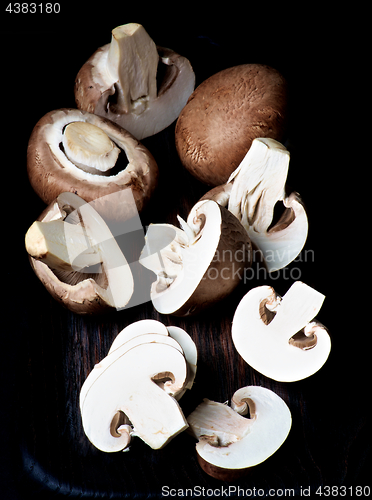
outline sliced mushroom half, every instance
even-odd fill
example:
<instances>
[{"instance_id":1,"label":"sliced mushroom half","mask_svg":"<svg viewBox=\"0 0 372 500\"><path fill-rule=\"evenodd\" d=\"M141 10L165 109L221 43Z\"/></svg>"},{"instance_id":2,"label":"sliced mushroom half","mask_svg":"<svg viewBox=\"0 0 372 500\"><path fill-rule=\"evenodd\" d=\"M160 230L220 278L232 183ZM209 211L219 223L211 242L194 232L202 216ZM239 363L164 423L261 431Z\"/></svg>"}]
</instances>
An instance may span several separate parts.
<instances>
[{"instance_id":1,"label":"sliced mushroom half","mask_svg":"<svg viewBox=\"0 0 372 500\"><path fill-rule=\"evenodd\" d=\"M170 125L178 116L195 87L195 75L188 60L168 48L157 47L143 27L136 23L129 23L115 28L112 32L111 43L99 48L81 68L75 80L75 98L78 108L112 120L130 132L139 140L155 134Z\"/></svg>"},{"instance_id":2,"label":"sliced mushroom half","mask_svg":"<svg viewBox=\"0 0 372 500\"><path fill-rule=\"evenodd\" d=\"M211 200L198 202L191 210L186 222L179 218L181 229L169 224L154 224L149 226L146 236L146 243L139 262L158 276L151 289L151 299L155 308L161 313L182 316L194 314L227 296L238 285L244 274L244 269L251 265L251 245L248 235L238 220L227 210Z\"/></svg>"},{"instance_id":3,"label":"sliced mushroom half","mask_svg":"<svg viewBox=\"0 0 372 500\"><path fill-rule=\"evenodd\" d=\"M235 479L246 473L248 469L263 462L276 452L287 438L291 427L291 413L284 401L272 391L263 387L255 386L246 386L235 392L231 401L231 406L206 399L188 416L189 431L198 441L196 448L199 463L205 472L218 479L227 480Z\"/></svg>"},{"instance_id":4,"label":"sliced mushroom half","mask_svg":"<svg viewBox=\"0 0 372 500\"><path fill-rule=\"evenodd\" d=\"M268 138L258 138L253 141L250 149L239 166L231 175L226 184L213 189L204 195L202 199L212 199L224 206L235 215L246 229L251 240L262 253L268 271L273 272L283 268L295 259L301 251L306 241L308 232L308 222L306 212L302 202L298 194L294 192L287 196L285 189L290 157L289 151L278 141ZM282 216L273 224L274 210L278 204L282 204Z\"/></svg>"},{"instance_id":5,"label":"sliced mushroom half","mask_svg":"<svg viewBox=\"0 0 372 500\"><path fill-rule=\"evenodd\" d=\"M25 244L33 269L38 277L53 297L69 309L80 314L91 314L126 307L133 293L134 285L132 273L127 261L106 223L91 205L76 195L68 192L60 194L55 201L44 211L39 220L34 222L26 233Z\"/></svg>"},{"instance_id":6,"label":"sliced mushroom half","mask_svg":"<svg viewBox=\"0 0 372 500\"><path fill-rule=\"evenodd\" d=\"M331 347L331 340L326 328L314 319L321 307L325 296L302 282L296 281L283 297L278 296L273 288L269 286L260 286L249 291L240 302L235 312L232 325L232 338L237 351L250 366L267 377L282 382L289 382L301 380L312 375L322 367L328 358Z\"/></svg>"},{"instance_id":7,"label":"sliced mushroom half","mask_svg":"<svg viewBox=\"0 0 372 500\"><path fill-rule=\"evenodd\" d=\"M29 179L34 190L45 203L49 204L62 192L72 191L88 202L98 199L113 193L119 193L130 187L135 202L134 206L128 205L126 195L107 211L103 206L101 214L107 219L128 219L135 215L133 209L140 212L148 202L157 184L158 176L158 167L151 153L127 131L106 119L84 111L64 108L47 113L35 126L29 140L27 155L27 168Z\"/></svg>"},{"instance_id":8,"label":"sliced mushroom half","mask_svg":"<svg viewBox=\"0 0 372 500\"><path fill-rule=\"evenodd\" d=\"M191 387L195 373L189 371L190 364L196 366L196 348L186 331L178 332L178 339L182 339L180 343L172 337L165 326L155 320L143 320L128 326L116 337L107 356L95 366L83 384L80 394L80 407L84 430L91 443L102 451L109 452L120 451L127 448L133 436L138 436L155 450L162 447L174 437L185 429L188 425L176 400L180 398L187 388ZM181 343L188 346L185 353Z\"/></svg>"},{"instance_id":9,"label":"sliced mushroom half","mask_svg":"<svg viewBox=\"0 0 372 500\"><path fill-rule=\"evenodd\" d=\"M148 340L149 336L154 334L163 335L164 339L158 338L158 341L168 342L181 350L186 358L188 369L188 373L187 382L183 391L177 395L176 399L180 399L186 389L191 389L196 375L197 365L197 352L195 344L186 331L179 327L175 326L171 326L165 327L165 325L159 321L146 319L133 323L122 330L114 340L109 351L109 354L116 350L117 348L129 343L133 339L140 340L145 338Z\"/></svg>"}]
</instances>

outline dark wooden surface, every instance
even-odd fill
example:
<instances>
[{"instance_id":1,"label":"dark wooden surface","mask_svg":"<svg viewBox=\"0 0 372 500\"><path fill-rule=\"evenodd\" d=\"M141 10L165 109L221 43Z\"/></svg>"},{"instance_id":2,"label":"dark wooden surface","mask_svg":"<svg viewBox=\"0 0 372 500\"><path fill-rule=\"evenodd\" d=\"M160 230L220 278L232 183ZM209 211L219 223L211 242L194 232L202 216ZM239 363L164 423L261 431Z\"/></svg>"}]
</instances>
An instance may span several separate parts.
<instances>
[{"instance_id":1,"label":"dark wooden surface","mask_svg":"<svg viewBox=\"0 0 372 500\"><path fill-rule=\"evenodd\" d=\"M272 389L284 399L292 412L293 424L288 438L278 452L244 478L232 484L245 489L293 489L297 495L310 486L313 494L320 485L368 485L367 463L370 453L369 383L368 354L370 332L365 324L363 330L357 321L364 312L354 288L355 260L350 258L350 240L345 223L345 213L348 209L344 196L347 184L342 175L341 137L338 132L342 113L338 114L332 91L342 72L336 61L328 58L330 49L322 44L315 44L287 21L278 37L275 30L260 37L257 28L254 32L223 23L223 15L214 23L168 25L142 20L141 16L134 18L117 19L116 25L133 20L143 23L157 43L171 47L188 57L194 66L198 83L218 70L238 63L259 62L273 65L285 75L290 85L291 103L286 144L292 155L288 184L302 195L307 207L310 225L307 243L298 261L271 278L259 277L242 284L228 299L197 317L184 319L161 315L148 303L102 317L81 317L66 310L53 301L31 270L24 248L24 233L45 207L29 187L25 166L27 140L36 121L48 111L61 107L73 107L73 80L81 65L99 45L106 43L112 23L107 17L89 39L77 28L79 23L72 19L70 29L60 28L53 33L54 25L17 30L17 36L30 48L21 71L10 52L5 60L17 76L12 84L12 95L24 98L27 87L27 113L9 100L5 116L9 121L14 150L7 160L9 179L3 197L3 214L6 230L3 236L3 283L7 291L2 317L1 410L1 462L2 488L5 498L132 498L161 497L162 487L181 488L218 488L228 485L206 476L197 464L194 440L184 432L162 450L154 451L135 438L129 453L104 454L93 447L83 433L78 406L80 387L95 363L106 355L113 339L127 325L142 318L152 318L184 328L194 339L199 353L198 369L194 388L181 399L181 406L187 416L204 397L224 402L242 385L256 384ZM273 381L252 370L238 355L231 341L231 321L239 300L253 285L270 284L283 295L297 278L327 295L318 317L329 329L332 340L332 351L326 364L318 373L303 381L287 384ZM151 204L141 218L143 225L153 222L176 222L177 213L185 219L190 208L208 190L182 168L175 151L173 126L144 142L157 159L161 174L159 188ZM9 44L16 28L3 26L3 41ZM4 198L12 186L14 197L10 205Z\"/></svg>"}]
</instances>

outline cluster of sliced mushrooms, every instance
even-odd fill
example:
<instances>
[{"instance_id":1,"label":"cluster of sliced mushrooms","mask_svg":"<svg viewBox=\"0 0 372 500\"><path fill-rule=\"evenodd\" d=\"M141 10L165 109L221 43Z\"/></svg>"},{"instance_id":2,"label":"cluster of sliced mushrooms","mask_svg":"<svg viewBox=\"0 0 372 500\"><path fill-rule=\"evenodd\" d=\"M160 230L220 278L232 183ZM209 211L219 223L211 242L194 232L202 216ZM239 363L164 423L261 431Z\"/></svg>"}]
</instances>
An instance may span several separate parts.
<instances>
[{"instance_id":1,"label":"cluster of sliced mushrooms","mask_svg":"<svg viewBox=\"0 0 372 500\"><path fill-rule=\"evenodd\" d=\"M64 108L49 112L38 121L30 137L27 155L28 176L33 189L48 206L27 231L25 244L33 270L53 297L76 314L91 314L125 309L134 292L135 284L130 266L112 231L112 222L128 221L147 206L158 184L158 166L152 154L140 141L163 130L177 120L174 142L182 165L210 190L194 205L186 220L178 217L179 227L166 223L149 225L139 263L155 274L148 293L154 307L161 314L189 317L226 298L237 286L258 251L268 274L285 267L299 255L307 239L308 219L299 193L285 191L290 155L282 142L286 120L287 86L280 72L266 65L245 64L220 71L195 88L195 76L189 60L169 49L157 46L140 24L131 23L113 29L111 43L99 48L81 68L75 80L76 109ZM192 389L197 370L197 348L185 330L149 318L129 325L117 335L106 357L96 364L80 389L80 408L84 432L93 445L104 452L127 451L135 436L154 449L160 449L186 429L197 441L196 449L199 463L209 475L227 480L266 460L283 444L291 428L291 413L285 402L271 390L257 386L242 387L231 396L231 405L205 399L186 419L179 402L185 392ZM295 281L282 298L269 286L252 287L241 300L232 319L231 336L238 354L254 369L275 381L292 382L311 376L325 364L332 345L326 328L315 319L326 297L301 281ZM274 208L281 201L283 215L274 223Z\"/></svg>"}]
</instances>

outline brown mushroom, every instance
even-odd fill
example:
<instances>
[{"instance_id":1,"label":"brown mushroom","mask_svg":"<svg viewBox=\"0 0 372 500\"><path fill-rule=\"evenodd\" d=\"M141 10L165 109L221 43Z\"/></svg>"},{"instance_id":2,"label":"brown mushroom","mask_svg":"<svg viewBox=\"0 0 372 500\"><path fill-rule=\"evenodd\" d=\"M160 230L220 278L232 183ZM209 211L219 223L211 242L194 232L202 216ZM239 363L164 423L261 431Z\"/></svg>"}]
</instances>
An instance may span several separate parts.
<instances>
[{"instance_id":1,"label":"brown mushroom","mask_svg":"<svg viewBox=\"0 0 372 500\"><path fill-rule=\"evenodd\" d=\"M151 286L151 299L156 310L161 313L182 316L194 315L228 296L242 280L245 269L251 267L252 257L252 246L246 231L235 216L212 200L207 200L196 203L185 221L178 216L181 229L169 224L153 224L149 226L145 238L146 242L139 261L142 265L155 273L157 278Z\"/></svg>"},{"instance_id":2,"label":"brown mushroom","mask_svg":"<svg viewBox=\"0 0 372 500\"><path fill-rule=\"evenodd\" d=\"M121 309L127 305L134 291L134 282L130 266L107 225L90 203L86 202L73 193L67 192L60 194L55 201L48 206L41 215L38 220L34 222L26 233L25 244L33 270L53 298L73 312L81 314L92 314Z\"/></svg>"},{"instance_id":3,"label":"brown mushroom","mask_svg":"<svg viewBox=\"0 0 372 500\"><path fill-rule=\"evenodd\" d=\"M204 183L215 186L226 183L230 175L240 164L250 147L253 140L258 137L269 137L280 141L284 135L287 100L286 80L277 70L265 65L255 64L244 64L220 71L203 82L196 88L178 118L175 135L177 150L182 163L194 176Z\"/></svg>"},{"instance_id":4,"label":"brown mushroom","mask_svg":"<svg viewBox=\"0 0 372 500\"><path fill-rule=\"evenodd\" d=\"M114 28L111 42L98 49L81 68L75 80L75 100L78 108L108 118L122 126L140 140L159 132L171 124L178 116L195 87L195 76L189 61L169 48L157 47L143 27L135 22Z\"/></svg>"},{"instance_id":5,"label":"brown mushroom","mask_svg":"<svg viewBox=\"0 0 372 500\"><path fill-rule=\"evenodd\" d=\"M158 176L158 168L152 153L128 132L113 122L90 113L74 109L65 108L49 112L40 119L34 128L29 141L27 155L27 168L29 179L34 190L46 204L50 204L61 192L73 192L88 202L105 197L107 195L131 188L136 208L139 213L148 202L157 184ZM127 195L123 195L123 201L109 206L109 210L102 207L101 215L109 219L130 219L133 215L133 204L128 208Z\"/></svg>"}]
</instances>

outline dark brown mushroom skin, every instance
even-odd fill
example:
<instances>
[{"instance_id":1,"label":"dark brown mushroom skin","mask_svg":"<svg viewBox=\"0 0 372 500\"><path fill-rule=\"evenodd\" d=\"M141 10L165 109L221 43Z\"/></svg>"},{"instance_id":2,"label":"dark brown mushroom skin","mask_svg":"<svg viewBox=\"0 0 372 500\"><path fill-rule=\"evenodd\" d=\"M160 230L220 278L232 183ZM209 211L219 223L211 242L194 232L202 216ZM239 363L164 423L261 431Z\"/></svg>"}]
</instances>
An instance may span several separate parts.
<instances>
[{"instance_id":1,"label":"dark brown mushroom skin","mask_svg":"<svg viewBox=\"0 0 372 500\"><path fill-rule=\"evenodd\" d=\"M102 182L89 182L85 179L75 177L56 159L44 137L45 128L53 123L53 116L56 111L68 114L71 111L76 111L69 108L64 108L47 113L41 118L34 127L29 140L27 152L27 171L30 182L34 190L45 203L50 204L61 192L73 192L88 202L98 199L110 194L127 188L131 188L138 212L142 210L149 201L157 185L158 179L158 167L154 158L145 146L128 132L118 125L107 119L94 115L94 119L106 133L118 136L126 141L139 159L138 166L135 174L123 171L123 175L113 181L109 177L97 176L102 178ZM118 214L119 218L130 218L125 215L126 207L122 206ZM111 213L105 214L109 219L113 215L111 205ZM88 112L81 111L82 115Z\"/></svg>"},{"instance_id":2,"label":"dark brown mushroom skin","mask_svg":"<svg viewBox=\"0 0 372 500\"><path fill-rule=\"evenodd\" d=\"M277 70L266 65L256 64L244 64L220 71L200 84L191 95L186 105L180 114L176 125L175 134L176 147L182 164L199 180L211 186L216 186L226 183L230 175L240 164L250 147L253 140L259 137L268 137L281 141L285 132L287 109L287 85L285 79Z\"/></svg>"},{"instance_id":3,"label":"dark brown mushroom skin","mask_svg":"<svg viewBox=\"0 0 372 500\"><path fill-rule=\"evenodd\" d=\"M247 475L250 471L251 467L240 469L230 469L222 468L208 462L201 457L197 453L197 460L200 466L205 473L214 478L219 480L228 482L237 480Z\"/></svg>"}]
</instances>

